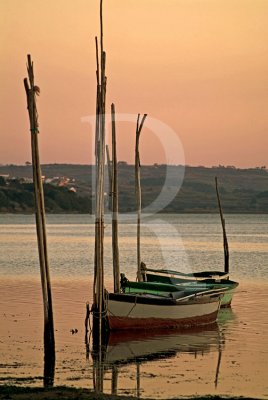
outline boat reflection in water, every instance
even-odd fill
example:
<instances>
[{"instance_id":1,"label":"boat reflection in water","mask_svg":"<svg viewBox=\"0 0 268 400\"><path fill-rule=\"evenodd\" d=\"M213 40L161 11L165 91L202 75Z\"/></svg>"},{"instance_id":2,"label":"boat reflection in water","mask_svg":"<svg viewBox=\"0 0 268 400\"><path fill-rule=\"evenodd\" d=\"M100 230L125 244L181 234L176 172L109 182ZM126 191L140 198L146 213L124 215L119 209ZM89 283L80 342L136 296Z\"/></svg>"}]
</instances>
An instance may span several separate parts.
<instances>
[{"instance_id":1,"label":"boat reflection in water","mask_svg":"<svg viewBox=\"0 0 268 400\"><path fill-rule=\"evenodd\" d=\"M200 355L204 355L211 352L218 352L217 362L214 367L215 386L216 388L219 379L222 354L225 344L224 331L223 327L228 325L234 318L233 310L224 310L220 312L219 321L221 322L201 328L180 331L175 330L136 331L122 332L124 331L111 332L107 342L102 345L100 352L98 346L93 345L91 354L93 359L93 369L94 389L98 392L104 392L103 383L106 379L105 374L111 373L111 394L118 394L118 378L120 374L120 370L124 370L124 366L129 365L136 365L136 396L140 398L141 390L141 371L143 364L159 360L171 359L181 353L193 354L193 362ZM178 362L176 359L176 366Z\"/></svg>"}]
</instances>

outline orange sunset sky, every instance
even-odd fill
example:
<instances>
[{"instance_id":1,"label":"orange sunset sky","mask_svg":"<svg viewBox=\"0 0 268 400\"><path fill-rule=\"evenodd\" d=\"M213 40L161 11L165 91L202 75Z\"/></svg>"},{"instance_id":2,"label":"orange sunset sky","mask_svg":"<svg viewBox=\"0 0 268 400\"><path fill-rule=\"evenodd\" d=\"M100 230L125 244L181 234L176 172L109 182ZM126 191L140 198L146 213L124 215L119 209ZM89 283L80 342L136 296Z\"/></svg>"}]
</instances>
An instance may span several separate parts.
<instances>
[{"instance_id":1,"label":"orange sunset sky","mask_svg":"<svg viewBox=\"0 0 268 400\"><path fill-rule=\"evenodd\" d=\"M145 112L169 125L179 136L185 152L185 163L192 165L234 165L243 167L267 165L268 135L268 0L104 0L105 46L107 53L107 71L108 81L107 104L115 102L117 112L124 113ZM30 135L23 80L26 75L26 54L31 53L35 66L36 83L41 89L41 95L38 99L40 130L40 153L42 163L92 163L92 130L89 125L81 122L82 117L93 114L95 110L95 59L94 36L99 33L99 0L0 0L0 39L1 43L0 84L1 92L0 115L0 164L10 163L21 164L30 159ZM143 164L166 163L161 141L149 129L143 129L141 141L141 160ZM118 124L118 159L130 162L134 160L135 125L125 122ZM175 163L182 162L175 149L171 159Z\"/></svg>"}]
</instances>

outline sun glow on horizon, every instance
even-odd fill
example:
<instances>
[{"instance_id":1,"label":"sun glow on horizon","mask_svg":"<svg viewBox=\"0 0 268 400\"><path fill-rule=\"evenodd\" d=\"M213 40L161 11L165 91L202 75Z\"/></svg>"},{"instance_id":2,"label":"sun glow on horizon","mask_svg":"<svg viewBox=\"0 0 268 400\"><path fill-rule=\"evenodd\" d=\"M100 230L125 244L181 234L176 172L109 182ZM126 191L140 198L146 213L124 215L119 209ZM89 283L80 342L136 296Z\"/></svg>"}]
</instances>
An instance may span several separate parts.
<instances>
[{"instance_id":1,"label":"sun glow on horizon","mask_svg":"<svg viewBox=\"0 0 268 400\"><path fill-rule=\"evenodd\" d=\"M186 165L235 165L239 167L261 166L267 164L268 128L267 104L268 100L268 41L268 2L264 0L148 0L144 2L116 0L112 2L104 1L104 28L108 83L107 112L114 101L117 113L146 113L170 126L178 135L184 147ZM82 117L94 114L95 104L95 59L94 36L99 33L98 20L98 0L88 2L83 0L73 1L10 0L0 4L2 46L1 51L2 58L0 80L1 89L0 162L22 164L30 158L30 139L25 96L22 80L26 75L26 54L31 53L35 66L36 83L41 87L41 95L38 99L38 106L40 125L40 154L42 163L92 163L92 149L93 133L89 127L81 122ZM149 129L143 131L140 151L143 164L167 163L161 143ZM118 157L132 164L134 158L135 125L120 123L118 127Z\"/></svg>"}]
</instances>

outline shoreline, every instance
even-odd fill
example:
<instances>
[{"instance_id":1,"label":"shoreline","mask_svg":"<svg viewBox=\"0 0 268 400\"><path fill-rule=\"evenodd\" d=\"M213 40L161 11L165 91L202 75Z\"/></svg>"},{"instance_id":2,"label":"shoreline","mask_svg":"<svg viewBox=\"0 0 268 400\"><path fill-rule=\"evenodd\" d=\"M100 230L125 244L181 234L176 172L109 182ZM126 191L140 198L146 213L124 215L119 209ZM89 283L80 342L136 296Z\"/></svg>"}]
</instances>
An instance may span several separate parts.
<instances>
[{"instance_id":1,"label":"shoreline","mask_svg":"<svg viewBox=\"0 0 268 400\"><path fill-rule=\"evenodd\" d=\"M156 215L160 215L164 214L169 215L199 215L197 214L204 215L218 215L218 210L214 210L208 211L210 210L199 209L201 210L193 210L179 211L175 212L174 210L163 210L153 213ZM81 212L73 210L71 211L46 211L46 215L86 215L94 218L95 214L91 213ZM268 215L268 211L248 211L231 211L225 212L225 215ZM0 210L0 215L23 215L27 216L31 215L34 216L35 214L34 210L27 211L23 210L13 211L6 211ZM121 212L121 216L132 214L136 211L132 211L134 210L128 212L126 211ZM106 214L111 214L108 210ZM148 214L144 214L145 217Z\"/></svg>"},{"instance_id":2,"label":"shoreline","mask_svg":"<svg viewBox=\"0 0 268 400\"><path fill-rule=\"evenodd\" d=\"M0 386L0 400L54 400L58 399L63 400L112 400L123 400L130 399L134 400L139 399L136 397L122 396L99 393L92 390L83 388L75 388L63 386L48 388L38 388L3 385L4 386ZM237 396L231 397L233 396L209 395L210 394L201 396L173 397L172 400L180 399L181 400L188 400L192 399L203 400L207 399L212 400L232 399L237 400L259 400L260 398ZM146 400L146 398L142 399Z\"/></svg>"}]
</instances>

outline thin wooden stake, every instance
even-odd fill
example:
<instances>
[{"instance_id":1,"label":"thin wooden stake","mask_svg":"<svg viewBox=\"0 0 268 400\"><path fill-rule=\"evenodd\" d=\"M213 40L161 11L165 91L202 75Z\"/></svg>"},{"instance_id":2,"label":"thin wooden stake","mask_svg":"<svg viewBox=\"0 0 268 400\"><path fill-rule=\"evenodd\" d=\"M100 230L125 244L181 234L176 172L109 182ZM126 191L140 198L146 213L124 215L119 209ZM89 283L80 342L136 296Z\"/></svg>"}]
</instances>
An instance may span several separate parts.
<instances>
[{"instance_id":1,"label":"thin wooden stake","mask_svg":"<svg viewBox=\"0 0 268 400\"><path fill-rule=\"evenodd\" d=\"M49 267L47 245L44 197L42 180L42 176L39 157L38 134L39 133L38 116L36 102L36 96L39 95L40 91L39 87L34 84L34 76L33 63L29 54L27 57L27 63L28 79L24 78L24 84L27 100L27 105L29 116L31 136L32 162L35 199L35 204L36 226L38 246L42 292L43 296L44 318L44 330L45 374L45 382L49 385L53 384L54 375L55 357L55 344L54 331L53 314L52 297ZM46 377L47 373L53 375L52 377Z\"/></svg>"},{"instance_id":2,"label":"thin wooden stake","mask_svg":"<svg viewBox=\"0 0 268 400\"><path fill-rule=\"evenodd\" d=\"M111 106L112 130L112 237L113 259L113 264L114 286L114 292L119 294L120 288L120 275L119 256L118 233L118 188L117 165L117 160L116 137L115 109L114 103Z\"/></svg>"},{"instance_id":3,"label":"thin wooden stake","mask_svg":"<svg viewBox=\"0 0 268 400\"><path fill-rule=\"evenodd\" d=\"M224 257L224 269L225 273L229 273L229 249L227 236L225 226L225 219L224 219L222 210L220 198L219 194L218 187L217 177L215 177L215 181L217 197L220 215L223 233L223 237Z\"/></svg>"},{"instance_id":4,"label":"thin wooden stake","mask_svg":"<svg viewBox=\"0 0 268 400\"><path fill-rule=\"evenodd\" d=\"M140 124L139 122L140 118L140 114L138 114L136 128L136 135L135 158L135 190L136 196L137 218L137 277L138 281L142 281L141 266L141 261L140 238L140 231L141 211L141 195L140 172L140 164L139 147L139 143L141 131L145 120L147 116L145 113Z\"/></svg>"},{"instance_id":5,"label":"thin wooden stake","mask_svg":"<svg viewBox=\"0 0 268 400\"><path fill-rule=\"evenodd\" d=\"M109 192L109 209L112 210L112 164L110 158L109 146L107 144L106 147L106 152L107 164L108 174Z\"/></svg>"}]
</instances>

